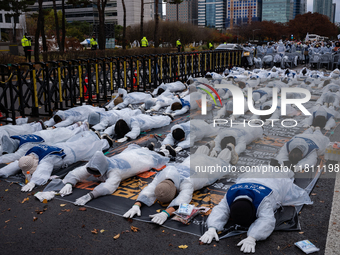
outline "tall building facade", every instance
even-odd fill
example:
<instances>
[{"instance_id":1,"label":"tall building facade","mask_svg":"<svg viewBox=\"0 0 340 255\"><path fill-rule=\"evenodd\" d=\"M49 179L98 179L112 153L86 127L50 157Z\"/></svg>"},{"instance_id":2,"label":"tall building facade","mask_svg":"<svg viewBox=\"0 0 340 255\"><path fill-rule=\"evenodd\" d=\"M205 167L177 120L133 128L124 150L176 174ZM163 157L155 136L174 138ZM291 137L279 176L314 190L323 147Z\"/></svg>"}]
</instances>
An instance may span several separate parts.
<instances>
[{"instance_id":1,"label":"tall building facade","mask_svg":"<svg viewBox=\"0 0 340 255\"><path fill-rule=\"evenodd\" d=\"M198 23L198 0L185 0L180 4L178 6L178 21L187 23L191 23L197 25ZM176 21L177 19L177 8L176 4L171 4L167 3L166 6L166 20L172 21Z\"/></svg>"},{"instance_id":2,"label":"tall building facade","mask_svg":"<svg viewBox=\"0 0 340 255\"><path fill-rule=\"evenodd\" d=\"M331 21L332 9L332 0L313 0L313 12L315 12L328 16L328 17Z\"/></svg>"},{"instance_id":3,"label":"tall building facade","mask_svg":"<svg viewBox=\"0 0 340 255\"><path fill-rule=\"evenodd\" d=\"M5 38L10 40L12 39L11 37L14 31L14 17L10 17L5 14L9 12L7 12L3 10L0 10L0 41L6 39L1 37L1 33L7 34L9 38ZM25 15L23 14L17 18L16 23L16 32L17 34L16 39L20 41L26 29Z\"/></svg>"},{"instance_id":4,"label":"tall building facade","mask_svg":"<svg viewBox=\"0 0 340 255\"><path fill-rule=\"evenodd\" d=\"M246 23L250 24L253 21L261 21L262 7L262 0L227 0L226 19L226 27L230 27L231 25L231 20L233 20L233 24L237 25L248 24Z\"/></svg>"},{"instance_id":5,"label":"tall building facade","mask_svg":"<svg viewBox=\"0 0 340 255\"><path fill-rule=\"evenodd\" d=\"M332 6L331 19L329 20L333 23L335 23L336 9L336 3L333 3Z\"/></svg>"},{"instance_id":6,"label":"tall building facade","mask_svg":"<svg viewBox=\"0 0 340 255\"><path fill-rule=\"evenodd\" d=\"M301 15L306 13L307 11L307 0L294 0L292 4L293 6L293 14L292 18L293 20L296 16L297 15Z\"/></svg>"},{"instance_id":7,"label":"tall building facade","mask_svg":"<svg viewBox=\"0 0 340 255\"><path fill-rule=\"evenodd\" d=\"M289 20L293 18L293 12L294 0L263 0L262 5L262 21L272 21L284 23L289 21Z\"/></svg>"},{"instance_id":8,"label":"tall building facade","mask_svg":"<svg viewBox=\"0 0 340 255\"><path fill-rule=\"evenodd\" d=\"M198 0L198 26L202 26L214 28L221 29L226 27L225 23L226 15L226 1L224 0Z\"/></svg>"}]
</instances>

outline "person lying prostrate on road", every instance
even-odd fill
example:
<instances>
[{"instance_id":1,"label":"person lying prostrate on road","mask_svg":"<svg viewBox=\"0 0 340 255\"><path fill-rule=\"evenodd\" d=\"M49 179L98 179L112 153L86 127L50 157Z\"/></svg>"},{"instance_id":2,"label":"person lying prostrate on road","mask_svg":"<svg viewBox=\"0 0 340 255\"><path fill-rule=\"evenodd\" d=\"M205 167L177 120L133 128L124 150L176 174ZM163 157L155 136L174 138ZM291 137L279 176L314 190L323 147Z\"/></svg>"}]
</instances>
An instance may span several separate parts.
<instances>
[{"instance_id":1,"label":"person lying prostrate on road","mask_svg":"<svg viewBox=\"0 0 340 255\"><path fill-rule=\"evenodd\" d=\"M175 98L171 105L165 110L165 113L169 114L173 117L178 116L176 115L181 115L189 111L191 106L190 105L190 94L182 98Z\"/></svg>"},{"instance_id":2,"label":"person lying prostrate on road","mask_svg":"<svg viewBox=\"0 0 340 255\"><path fill-rule=\"evenodd\" d=\"M262 127L239 126L236 126L231 128L223 129L220 131L214 140L215 144L210 154L210 156L214 157L230 143L231 143L235 146L235 150L237 154L239 154L245 151L247 145L256 140L261 139L263 135L263 131Z\"/></svg>"},{"instance_id":3,"label":"person lying prostrate on road","mask_svg":"<svg viewBox=\"0 0 340 255\"><path fill-rule=\"evenodd\" d=\"M138 109L134 110L129 109L131 108L124 108L126 109L118 110L113 110L101 112L93 112L89 114L88 119L89 127L93 130L99 131L103 131L108 127L114 125L118 120L128 116L135 116L143 113Z\"/></svg>"},{"instance_id":4,"label":"person lying prostrate on road","mask_svg":"<svg viewBox=\"0 0 340 255\"><path fill-rule=\"evenodd\" d=\"M92 175L103 182L97 186L89 193L75 200L75 205L83 205L91 200L101 196L109 195L116 191L121 181L151 169L152 168L158 169L165 165L170 159L160 155L153 151L146 149L134 144L131 144L122 152L111 157L106 157L101 151L97 151L86 165L77 168L68 173L64 179L59 181L60 185L57 186L56 180L54 186L62 190L58 191L63 197L72 193L72 188L79 182L84 181Z\"/></svg>"},{"instance_id":5,"label":"person lying prostrate on road","mask_svg":"<svg viewBox=\"0 0 340 255\"><path fill-rule=\"evenodd\" d=\"M58 110L54 116L49 120L44 123L47 127L66 127L75 123L79 121L83 121L87 120L90 113L92 112L105 111L103 108L94 107L90 105L84 105L76 107L63 111L65 110Z\"/></svg>"},{"instance_id":6,"label":"person lying prostrate on road","mask_svg":"<svg viewBox=\"0 0 340 255\"><path fill-rule=\"evenodd\" d=\"M185 84L180 81L175 81L177 82L167 83L163 83L156 88L152 93L152 95L157 96L158 96L165 92L165 91L170 92L181 92L188 88L187 87Z\"/></svg>"},{"instance_id":7,"label":"person lying prostrate on road","mask_svg":"<svg viewBox=\"0 0 340 255\"><path fill-rule=\"evenodd\" d=\"M89 160L93 156L96 151L101 151L109 148L107 140L100 140L97 135L90 131L82 132L74 136L65 142L56 144L52 146L45 144L41 144L33 147L26 152L25 156L0 169L0 177L6 178L11 175L13 175L21 171L25 176L28 183L22 187L21 191L26 192L32 191L35 185L44 185L50 177L53 170L58 170L79 161Z\"/></svg>"},{"instance_id":8,"label":"person lying prostrate on road","mask_svg":"<svg viewBox=\"0 0 340 255\"><path fill-rule=\"evenodd\" d=\"M209 172L195 172L194 165L204 166L219 165L229 165L231 154L234 149L233 145L230 145L215 158L209 157L206 153L209 149L204 146L196 151L196 153L187 158L181 164L167 164L167 167L157 174L151 183L141 191L136 202L122 217L131 218L136 215L141 216L141 209L142 205L150 206L154 204L156 200L165 203L170 203L166 210L149 216L154 223L161 225L171 216L181 203L190 203L194 191L198 190L213 183L227 174L226 172L222 172L212 174Z\"/></svg>"},{"instance_id":9,"label":"person lying prostrate on road","mask_svg":"<svg viewBox=\"0 0 340 255\"><path fill-rule=\"evenodd\" d=\"M253 91L252 94L253 100L255 103L256 104L262 104L272 98L272 93L273 89L272 88L268 88L264 87Z\"/></svg>"},{"instance_id":10,"label":"person lying prostrate on road","mask_svg":"<svg viewBox=\"0 0 340 255\"><path fill-rule=\"evenodd\" d=\"M321 106L316 109L311 116L307 118L303 121L304 125L302 126L307 127L313 126L316 127L320 127L320 129L330 130L331 129L336 126L336 123L334 118L338 118L339 114L336 110L332 109L335 107L326 108L325 106Z\"/></svg>"},{"instance_id":11,"label":"person lying prostrate on road","mask_svg":"<svg viewBox=\"0 0 340 255\"><path fill-rule=\"evenodd\" d=\"M4 136L5 138L5 135L8 139L11 136L20 135L31 134L37 131L43 130L46 129L46 128L43 122L41 121L37 122L35 122L27 124L17 125L6 125L0 126L0 146L1 144L0 153L1 156L2 152L2 147L1 142Z\"/></svg>"},{"instance_id":12,"label":"person lying prostrate on road","mask_svg":"<svg viewBox=\"0 0 340 255\"><path fill-rule=\"evenodd\" d=\"M148 100L152 98L152 95L148 93L140 92L135 92L127 93L126 89L119 88L118 91L118 96L114 99L109 102L105 107L106 110L119 110L127 107L128 105L133 104L137 104L144 103Z\"/></svg>"},{"instance_id":13,"label":"person lying prostrate on road","mask_svg":"<svg viewBox=\"0 0 340 255\"><path fill-rule=\"evenodd\" d=\"M327 107L332 107L330 106L339 107L340 99L339 101L340 92L335 93L331 92L324 92L316 102L315 104L318 106L323 105Z\"/></svg>"},{"instance_id":14,"label":"person lying prostrate on road","mask_svg":"<svg viewBox=\"0 0 340 255\"><path fill-rule=\"evenodd\" d=\"M177 96L173 95L171 92L167 91L154 98L147 100L144 104L139 107L142 110L147 110L147 112L158 111L163 107L166 107L172 104L175 99L176 101Z\"/></svg>"},{"instance_id":15,"label":"person lying prostrate on road","mask_svg":"<svg viewBox=\"0 0 340 255\"><path fill-rule=\"evenodd\" d=\"M187 122L174 125L171 129L170 132L162 142L162 148L166 145L170 145L174 147L177 153L183 149L186 149L194 145L194 143L201 140L205 137L216 136L218 129L207 123L203 120L192 120Z\"/></svg>"},{"instance_id":16,"label":"person lying prostrate on road","mask_svg":"<svg viewBox=\"0 0 340 255\"><path fill-rule=\"evenodd\" d=\"M320 130L320 127L310 127L301 134L294 136L291 140L284 144L276 158L281 165L283 164L287 166L295 165L295 171L300 171L306 168L311 168L315 166L317 162L319 156L324 154L326 148L330 142L329 138L323 135Z\"/></svg>"},{"instance_id":17,"label":"person lying prostrate on road","mask_svg":"<svg viewBox=\"0 0 340 255\"><path fill-rule=\"evenodd\" d=\"M83 123L80 127L78 122L67 128L62 127L50 130L43 130L32 133L34 134L12 136L10 137L4 136L2 139L2 143L3 151L5 155L0 156L0 163L9 163L19 159L24 156L27 151L33 147L39 144L45 143L49 145L52 145L57 143L64 142L69 139L73 136L79 133L84 131L88 131L88 127L87 123Z\"/></svg>"},{"instance_id":18,"label":"person lying prostrate on road","mask_svg":"<svg viewBox=\"0 0 340 255\"><path fill-rule=\"evenodd\" d=\"M218 205L213 208L207 220L208 229L199 239L201 242L210 244L213 239L220 241L217 232L222 231L229 218L234 223L243 227L249 227L247 233L247 237L236 245L241 247L241 251L245 253L255 253L256 241L266 240L274 230L276 221L274 213L279 207L287 205L296 206L313 203L310 199L306 191L295 185L290 172L277 172L273 173L264 171L260 173L247 173L243 174L237 179L236 184L231 186Z\"/></svg>"},{"instance_id":19,"label":"person lying prostrate on road","mask_svg":"<svg viewBox=\"0 0 340 255\"><path fill-rule=\"evenodd\" d=\"M140 132L154 128L154 129L166 126L170 124L173 119L169 116L151 116L143 114L130 117L126 117L117 121L116 124L109 127L104 131L102 138L106 138L114 140L110 137L115 135L118 139L117 142L124 142L128 140L133 140L137 138L140 134Z\"/></svg>"}]
</instances>

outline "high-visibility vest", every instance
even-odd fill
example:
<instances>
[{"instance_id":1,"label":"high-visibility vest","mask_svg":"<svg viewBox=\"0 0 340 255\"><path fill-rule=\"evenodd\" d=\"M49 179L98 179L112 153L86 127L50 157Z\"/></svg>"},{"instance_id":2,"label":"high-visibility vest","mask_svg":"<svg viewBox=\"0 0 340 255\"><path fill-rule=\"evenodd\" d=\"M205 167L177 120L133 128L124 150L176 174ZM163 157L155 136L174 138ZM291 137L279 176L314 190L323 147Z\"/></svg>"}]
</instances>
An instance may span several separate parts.
<instances>
[{"instance_id":1,"label":"high-visibility vest","mask_svg":"<svg viewBox=\"0 0 340 255\"><path fill-rule=\"evenodd\" d=\"M146 37L142 37L144 38L141 40L141 46L143 47L147 47L148 45L148 39L147 41Z\"/></svg>"},{"instance_id":2,"label":"high-visibility vest","mask_svg":"<svg viewBox=\"0 0 340 255\"><path fill-rule=\"evenodd\" d=\"M91 37L90 42L91 47L94 46L98 45L97 41L93 38L92 39Z\"/></svg>"},{"instance_id":3,"label":"high-visibility vest","mask_svg":"<svg viewBox=\"0 0 340 255\"><path fill-rule=\"evenodd\" d=\"M31 46L31 44L29 40L24 36L21 40L22 45L23 47L30 46Z\"/></svg>"},{"instance_id":4,"label":"high-visibility vest","mask_svg":"<svg viewBox=\"0 0 340 255\"><path fill-rule=\"evenodd\" d=\"M213 47L212 43L209 43L209 48L212 48Z\"/></svg>"},{"instance_id":5,"label":"high-visibility vest","mask_svg":"<svg viewBox=\"0 0 340 255\"><path fill-rule=\"evenodd\" d=\"M178 39L176 42L176 47L181 46L181 43Z\"/></svg>"}]
</instances>

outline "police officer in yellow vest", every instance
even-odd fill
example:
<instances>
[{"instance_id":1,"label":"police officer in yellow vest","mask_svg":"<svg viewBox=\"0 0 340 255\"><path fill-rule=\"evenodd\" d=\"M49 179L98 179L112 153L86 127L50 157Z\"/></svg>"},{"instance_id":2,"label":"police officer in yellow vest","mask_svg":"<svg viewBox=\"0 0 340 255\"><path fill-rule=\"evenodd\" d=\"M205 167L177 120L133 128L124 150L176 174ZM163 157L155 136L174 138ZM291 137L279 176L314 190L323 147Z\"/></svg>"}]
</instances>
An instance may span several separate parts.
<instances>
[{"instance_id":1,"label":"police officer in yellow vest","mask_svg":"<svg viewBox=\"0 0 340 255\"><path fill-rule=\"evenodd\" d=\"M90 40L91 49L94 50L98 49L97 48L98 43L97 42L94 34L93 36Z\"/></svg>"},{"instance_id":2,"label":"police officer in yellow vest","mask_svg":"<svg viewBox=\"0 0 340 255\"><path fill-rule=\"evenodd\" d=\"M181 48L181 43L179 38L176 42L176 47L178 48L178 52L180 52Z\"/></svg>"},{"instance_id":3,"label":"police officer in yellow vest","mask_svg":"<svg viewBox=\"0 0 340 255\"><path fill-rule=\"evenodd\" d=\"M210 41L209 43L209 50L212 50L213 49L213 45Z\"/></svg>"},{"instance_id":4,"label":"police officer in yellow vest","mask_svg":"<svg viewBox=\"0 0 340 255\"><path fill-rule=\"evenodd\" d=\"M145 36L144 36L141 41L141 47L144 47L142 48L147 47L148 47L148 41Z\"/></svg>"},{"instance_id":5,"label":"police officer in yellow vest","mask_svg":"<svg viewBox=\"0 0 340 255\"><path fill-rule=\"evenodd\" d=\"M27 37L27 33L25 33L25 34L21 40L22 45L25 53L25 57L30 63L31 61L31 38Z\"/></svg>"}]
</instances>

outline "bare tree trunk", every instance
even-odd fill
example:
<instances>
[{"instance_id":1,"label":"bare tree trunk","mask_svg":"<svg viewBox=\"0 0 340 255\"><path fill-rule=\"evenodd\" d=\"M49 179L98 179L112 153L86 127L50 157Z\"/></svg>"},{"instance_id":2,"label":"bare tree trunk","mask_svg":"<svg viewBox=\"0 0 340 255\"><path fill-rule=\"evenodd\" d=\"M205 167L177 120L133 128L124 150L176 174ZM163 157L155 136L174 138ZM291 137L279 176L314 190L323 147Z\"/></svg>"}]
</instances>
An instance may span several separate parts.
<instances>
[{"instance_id":1,"label":"bare tree trunk","mask_svg":"<svg viewBox=\"0 0 340 255\"><path fill-rule=\"evenodd\" d=\"M14 17L14 23L13 27L14 25L13 38L13 42L15 45L17 41L16 38L16 33L17 35L16 31L16 27L17 23L16 24L16 20Z\"/></svg>"},{"instance_id":2,"label":"bare tree trunk","mask_svg":"<svg viewBox=\"0 0 340 255\"><path fill-rule=\"evenodd\" d=\"M38 62L39 60L39 40L40 32L42 24L41 20L43 13L42 4L43 0L40 0L38 1L39 5L38 14L37 27L35 35L35 41L34 52L35 62Z\"/></svg>"},{"instance_id":3,"label":"bare tree trunk","mask_svg":"<svg viewBox=\"0 0 340 255\"><path fill-rule=\"evenodd\" d=\"M59 24L56 5L56 0L53 0L53 7L55 19L56 31L56 35L57 43L59 48L59 52L61 49L60 35L59 28Z\"/></svg>"},{"instance_id":4,"label":"bare tree trunk","mask_svg":"<svg viewBox=\"0 0 340 255\"><path fill-rule=\"evenodd\" d=\"M178 15L179 17L179 12L178 3L176 3L176 18L178 23L179 18Z\"/></svg>"},{"instance_id":5,"label":"bare tree trunk","mask_svg":"<svg viewBox=\"0 0 340 255\"><path fill-rule=\"evenodd\" d=\"M124 0L120 0L122 1L123 11L124 15L123 13L123 37L122 48L125 49L126 49L126 9L125 2Z\"/></svg>"},{"instance_id":6,"label":"bare tree trunk","mask_svg":"<svg viewBox=\"0 0 340 255\"><path fill-rule=\"evenodd\" d=\"M155 10L155 24L154 39L155 47L157 48L159 44L158 33L159 21L158 6L159 0L155 0L156 9Z\"/></svg>"},{"instance_id":7,"label":"bare tree trunk","mask_svg":"<svg viewBox=\"0 0 340 255\"><path fill-rule=\"evenodd\" d=\"M65 0L62 0L62 35L61 44L60 51L63 52L64 52L65 48L65 36L66 32L65 23Z\"/></svg>"},{"instance_id":8,"label":"bare tree trunk","mask_svg":"<svg viewBox=\"0 0 340 255\"><path fill-rule=\"evenodd\" d=\"M144 10L144 0L141 0L141 14L140 29L140 38L143 38L143 26Z\"/></svg>"},{"instance_id":9,"label":"bare tree trunk","mask_svg":"<svg viewBox=\"0 0 340 255\"><path fill-rule=\"evenodd\" d=\"M43 52L47 52L48 50L47 46L45 33L44 28L44 12L43 14L42 12L41 23L41 32L42 40L43 48ZM46 61L45 58L44 61ZM43 12L43 10L41 11Z\"/></svg>"},{"instance_id":10,"label":"bare tree trunk","mask_svg":"<svg viewBox=\"0 0 340 255\"><path fill-rule=\"evenodd\" d=\"M97 0L97 5L99 16L99 28L98 39L99 49L105 50L105 44L106 40L105 31L105 8L107 0Z\"/></svg>"}]
</instances>

